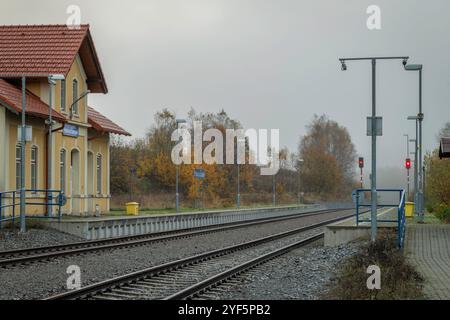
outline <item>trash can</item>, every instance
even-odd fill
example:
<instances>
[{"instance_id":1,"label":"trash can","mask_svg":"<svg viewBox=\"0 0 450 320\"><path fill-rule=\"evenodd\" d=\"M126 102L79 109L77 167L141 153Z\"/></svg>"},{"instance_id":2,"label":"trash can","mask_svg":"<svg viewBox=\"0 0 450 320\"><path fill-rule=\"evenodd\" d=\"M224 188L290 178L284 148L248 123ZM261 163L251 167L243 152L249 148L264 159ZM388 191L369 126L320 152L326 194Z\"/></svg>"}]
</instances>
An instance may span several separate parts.
<instances>
[{"instance_id":1,"label":"trash can","mask_svg":"<svg viewBox=\"0 0 450 320\"><path fill-rule=\"evenodd\" d=\"M129 215L138 215L139 213L139 203L135 202L129 202L125 204L126 206L126 214Z\"/></svg>"},{"instance_id":2,"label":"trash can","mask_svg":"<svg viewBox=\"0 0 450 320\"><path fill-rule=\"evenodd\" d=\"M413 217L414 213L414 202L406 202L405 205L405 216L408 217Z\"/></svg>"}]
</instances>

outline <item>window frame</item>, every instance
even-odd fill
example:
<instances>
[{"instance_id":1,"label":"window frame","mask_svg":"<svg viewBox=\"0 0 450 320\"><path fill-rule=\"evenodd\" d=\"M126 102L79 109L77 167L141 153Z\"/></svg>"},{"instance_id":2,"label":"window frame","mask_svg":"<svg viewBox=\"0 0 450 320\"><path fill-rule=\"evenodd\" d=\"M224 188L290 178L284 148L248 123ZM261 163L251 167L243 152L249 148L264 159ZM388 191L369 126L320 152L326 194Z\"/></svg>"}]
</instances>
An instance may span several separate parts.
<instances>
[{"instance_id":1,"label":"window frame","mask_svg":"<svg viewBox=\"0 0 450 320\"><path fill-rule=\"evenodd\" d=\"M16 146L15 150L16 152L15 156L15 160L16 180L16 190L20 190L22 188L21 183L21 166L22 162L21 151L22 147L20 143L17 143Z\"/></svg>"},{"instance_id":2,"label":"window frame","mask_svg":"<svg viewBox=\"0 0 450 320\"><path fill-rule=\"evenodd\" d=\"M60 108L61 112L66 113L66 83L65 79L62 79L60 84L61 84L60 94L61 104Z\"/></svg>"},{"instance_id":3,"label":"window frame","mask_svg":"<svg viewBox=\"0 0 450 320\"><path fill-rule=\"evenodd\" d=\"M101 154L97 154L96 159L96 193L97 195L101 195L102 193L102 165L103 167L102 159L103 161L102 156Z\"/></svg>"},{"instance_id":4,"label":"window frame","mask_svg":"<svg viewBox=\"0 0 450 320\"><path fill-rule=\"evenodd\" d=\"M38 147L35 145L33 145L30 150L30 188L32 189L32 193L36 193L36 191L38 188Z\"/></svg>"},{"instance_id":5,"label":"window frame","mask_svg":"<svg viewBox=\"0 0 450 320\"><path fill-rule=\"evenodd\" d=\"M65 149L63 147L60 151L59 165L60 173L60 188L61 192L65 194L66 190L66 171L67 157L67 153Z\"/></svg>"},{"instance_id":6,"label":"window frame","mask_svg":"<svg viewBox=\"0 0 450 320\"><path fill-rule=\"evenodd\" d=\"M79 101L77 101L78 97L79 90L78 81L75 77L72 81L72 103L71 107L72 111L72 114L76 116L79 116L79 104L78 106Z\"/></svg>"}]
</instances>

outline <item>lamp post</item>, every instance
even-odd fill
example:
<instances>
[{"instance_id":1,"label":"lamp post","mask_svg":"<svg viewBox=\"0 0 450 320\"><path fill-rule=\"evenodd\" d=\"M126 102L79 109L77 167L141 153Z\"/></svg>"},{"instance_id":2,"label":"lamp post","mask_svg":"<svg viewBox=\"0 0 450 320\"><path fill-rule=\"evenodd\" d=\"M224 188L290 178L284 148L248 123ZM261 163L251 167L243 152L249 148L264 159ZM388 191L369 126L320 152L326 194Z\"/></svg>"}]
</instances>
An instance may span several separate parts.
<instances>
[{"instance_id":1,"label":"lamp post","mask_svg":"<svg viewBox=\"0 0 450 320\"><path fill-rule=\"evenodd\" d=\"M417 170L415 168L417 164L417 149L416 147L415 151L410 152L410 155L414 156L414 161L413 159L414 167L414 177L415 181L414 186L414 197L415 197L417 188L417 183L416 185L417 177ZM410 142L414 142L416 145L417 141L416 139L415 139L410 139ZM416 214L417 213L417 209L415 209ZM414 199L415 202L415 198L414 198Z\"/></svg>"},{"instance_id":2,"label":"lamp post","mask_svg":"<svg viewBox=\"0 0 450 320\"><path fill-rule=\"evenodd\" d=\"M240 187L240 158L238 154L236 158L237 168L237 193L236 197L237 207L239 210L241 202ZM238 138L237 141L238 150L239 150L239 146L241 143L245 143L245 138Z\"/></svg>"},{"instance_id":3,"label":"lamp post","mask_svg":"<svg viewBox=\"0 0 450 320\"><path fill-rule=\"evenodd\" d=\"M86 96L90 93L90 90L87 90L81 94L75 101L73 101L69 109L70 119L74 118L73 117L73 108L75 104Z\"/></svg>"},{"instance_id":4,"label":"lamp post","mask_svg":"<svg viewBox=\"0 0 450 320\"><path fill-rule=\"evenodd\" d=\"M53 189L52 180L52 153L53 139L52 135L53 125L52 113L53 105L53 98L52 94L54 86L57 80L63 80L65 79L64 75L58 74L48 76L49 92L49 117L47 121L48 127L48 134L47 155L48 159L47 160L47 189L51 191L48 191L47 192L47 214L50 218L53 214L53 206L51 205L52 199L52 194L51 190Z\"/></svg>"},{"instance_id":5,"label":"lamp post","mask_svg":"<svg viewBox=\"0 0 450 320\"><path fill-rule=\"evenodd\" d=\"M301 196L300 179L301 179L300 176L300 166L302 162L303 164L304 160L305 159L300 158L299 160L298 158L298 200L300 205L301 203Z\"/></svg>"},{"instance_id":6,"label":"lamp post","mask_svg":"<svg viewBox=\"0 0 450 320\"><path fill-rule=\"evenodd\" d=\"M419 71L419 111L417 115L418 125L418 136L416 137L418 140L418 161L417 165L419 169L418 170L418 198L417 200L419 217L419 223L423 223L424 217L424 208L423 185L422 159L423 140L422 139L422 123L424 116L422 109L422 74L423 64L406 64L404 67L406 71Z\"/></svg>"},{"instance_id":7,"label":"lamp post","mask_svg":"<svg viewBox=\"0 0 450 320\"><path fill-rule=\"evenodd\" d=\"M179 212L179 175L179 165L176 165L176 212ZM176 119L177 129L179 129L181 123L186 123L186 120L184 119Z\"/></svg>"},{"instance_id":8,"label":"lamp post","mask_svg":"<svg viewBox=\"0 0 450 320\"><path fill-rule=\"evenodd\" d=\"M402 60L405 66L409 57L407 56L396 56L394 57L373 57L351 58L340 58L342 72L347 70L346 61L359 61L363 60L367 61L371 61L372 71L372 115L370 119L371 123L371 154L372 152L371 170L372 172L371 177L371 240L373 243L376 239L377 227L377 201L376 178L376 109L376 64L377 60Z\"/></svg>"},{"instance_id":9,"label":"lamp post","mask_svg":"<svg viewBox=\"0 0 450 320\"><path fill-rule=\"evenodd\" d=\"M415 121L415 139L411 139L410 141L415 143L414 156L414 210L417 215L421 214L420 213L419 196L419 172L418 151L419 148L418 143L418 117L416 116L409 116L408 115L407 120L411 120Z\"/></svg>"},{"instance_id":10,"label":"lamp post","mask_svg":"<svg viewBox=\"0 0 450 320\"><path fill-rule=\"evenodd\" d=\"M240 206L240 165L238 161L237 166L237 201L236 199L237 203L237 207L239 210Z\"/></svg>"},{"instance_id":11,"label":"lamp post","mask_svg":"<svg viewBox=\"0 0 450 320\"><path fill-rule=\"evenodd\" d=\"M273 206L276 206L276 193L275 178L275 174L273 174L272 177L272 188L273 196L272 203L273 201Z\"/></svg>"},{"instance_id":12,"label":"lamp post","mask_svg":"<svg viewBox=\"0 0 450 320\"><path fill-rule=\"evenodd\" d=\"M26 126L26 77L22 75L22 103L21 126L21 169L20 182L21 180L20 187L20 232L22 233L26 232L26 223L25 219L26 211L25 213L26 208L25 201L25 160Z\"/></svg>"}]
</instances>

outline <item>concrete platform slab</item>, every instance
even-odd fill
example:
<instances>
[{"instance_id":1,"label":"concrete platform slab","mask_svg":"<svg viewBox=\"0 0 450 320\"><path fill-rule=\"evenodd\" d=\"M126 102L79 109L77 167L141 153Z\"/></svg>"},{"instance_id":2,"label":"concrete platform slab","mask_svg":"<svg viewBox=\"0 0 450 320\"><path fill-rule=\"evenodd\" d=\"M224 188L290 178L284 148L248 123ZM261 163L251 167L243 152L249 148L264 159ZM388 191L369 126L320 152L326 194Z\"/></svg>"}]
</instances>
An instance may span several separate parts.
<instances>
[{"instance_id":1,"label":"concrete platform slab","mask_svg":"<svg viewBox=\"0 0 450 320\"><path fill-rule=\"evenodd\" d=\"M360 222L358 226L356 224L356 218L352 217L343 221L328 225L325 229L324 245L332 247L358 239L370 239L371 227L369 222ZM377 215L379 220L392 220L397 218L397 208L385 208L383 209L379 209ZM378 229L392 230L397 227L397 223L387 222L377 222ZM360 215L361 218L366 219L370 219L370 212Z\"/></svg>"},{"instance_id":2,"label":"concrete platform slab","mask_svg":"<svg viewBox=\"0 0 450 320\"><path fill-rule=\"evenodd\" d=\"M405 245L405 252L406 256L422 275L425 279L424 288L424 293L428 299L439 300L450 300L450 225L428 224L415 224L407 227Z\"/></svg>"},{"instance_id":3,"label":"concrete platform slab","mask_svg":"<svg viewBox=\"0 0 450 320\"><path fill-rule=\"evenodd\" d=\"M199 212L175 214L163 214L138 216L94 217L66 219L60 222L51 220L38 221L45 227L52 228L66 233L73 234L82 238L90 240L101 239L124 236L161 232L197 227L217 225L227 223L240 222L263 218L275 217L275 216L296 214L309 211L324 209L325 207L314 205L304 205L295 207L284 207L232 210Z\"/></svg>"}]
</instances>

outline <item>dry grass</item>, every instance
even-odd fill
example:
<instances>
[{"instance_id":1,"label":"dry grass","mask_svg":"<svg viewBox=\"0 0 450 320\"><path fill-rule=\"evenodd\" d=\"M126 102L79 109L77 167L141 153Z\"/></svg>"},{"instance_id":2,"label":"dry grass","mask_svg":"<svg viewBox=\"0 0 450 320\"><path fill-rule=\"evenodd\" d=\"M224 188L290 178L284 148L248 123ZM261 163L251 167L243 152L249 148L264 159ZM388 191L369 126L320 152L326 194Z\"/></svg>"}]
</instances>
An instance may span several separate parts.
<instances>
[{"instance_id":1,"label":"dry grass","mask_svg":"<svg viewBox=\"0 0 450 320\"><path fill-rule=\"evenodd\" d=\"M161 193L154 193L150 194L135 194L131 196L126 194L120 195L114 195L111 200L111 206L112 210L124 210L124 206L126 202L134 201L139 203L141 210L162 209L171 209L175 208L175 194ZM205 198L202 203L187 199L180 194L180 206L183 208L193 208L201 206L206 209L223 208L231 208L236 206L236 199ZM241 193L241 206L266 206L272 204L272 194L262 192L258 193ZM281 195L277 195L277 205L292 205L298 203L298 198L293 194L286 193Z\"/></svg>"},{"instance_id":2,"label":"dry grass","mask_svg":"<svg viewBox=\"0 0 450 320\"><path fill-rule=\"evenodd\" d=\"M337 276L334 282L329 286L328 291L324 296L325 299L364 300L376 299L377 300L388 300L423 299L422 287L423 281L421 276L406 259L402 251L397 248L395 238L392 234L386 233L379 236L381 238L374 243L363 246L359 253L347 260L337 271ZM371 265L376 265L380 267L381 273L381 290L369 290L366 285L366 281L370 275L366 273L367 267Z\"/></svg>"}]
</instances>

